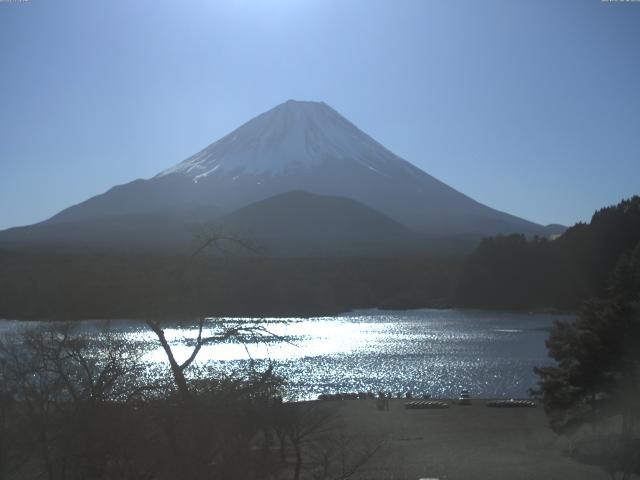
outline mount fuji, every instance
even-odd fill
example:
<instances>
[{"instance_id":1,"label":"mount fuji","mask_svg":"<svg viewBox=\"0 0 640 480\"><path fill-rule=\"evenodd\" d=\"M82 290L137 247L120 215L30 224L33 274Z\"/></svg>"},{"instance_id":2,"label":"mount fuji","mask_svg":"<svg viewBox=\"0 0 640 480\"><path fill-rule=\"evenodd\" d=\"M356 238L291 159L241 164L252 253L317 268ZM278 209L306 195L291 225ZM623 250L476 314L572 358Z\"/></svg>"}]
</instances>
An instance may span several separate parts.
<instances>
[{"instance_id":1,"label":"mount fuji","mask_svg":"<svg viewBox=\"0 0 640 480\"><path fill-rule=\"evenodd\" d=\"M189 158L147 180L138 180L119 186L62 211L48 220L31 226L0 231L0 245L52 244L59 245L129 244L142 246L153 243L180 244L190 235L186 227L205 222L214 222L222 229L241 224L246 232L260 239L266 227L271 244L276 244L296 230L307 229L312 225L339 238L345 230L350 230L349 238L368 239L373 222L378 224L371 242L389 232L390 237L480 236L515 233L545 236L561 232L561 226L542 226L488 207L453 189L390 151L358 128L325 103L290 100L256 117ZM354 216L350 219L342 218L338 228L331 218L348 211ZM253 223L248 212L261 212ZM332 216L331 207L345 210ZM264 202L275 196L282 196L278 201ZM274 225L282 225L279 231L274 231Z\"/></svg>"}]
</instances>

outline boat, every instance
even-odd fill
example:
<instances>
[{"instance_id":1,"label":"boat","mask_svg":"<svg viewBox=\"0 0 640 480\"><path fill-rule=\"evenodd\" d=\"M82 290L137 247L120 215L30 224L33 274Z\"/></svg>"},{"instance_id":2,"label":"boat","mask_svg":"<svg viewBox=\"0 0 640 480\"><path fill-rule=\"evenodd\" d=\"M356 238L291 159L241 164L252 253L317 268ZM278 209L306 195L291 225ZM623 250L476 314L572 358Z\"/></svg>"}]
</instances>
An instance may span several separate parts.
<instances>
[{"instance_id":1,"label":"boat","mask_svg":"<svg viewBox=\"0 0 640 480\"><path fill-rule=\"evenodd\" d=\"M458 401L459 406L460 405L471 405L471 397L469 391L465 389L463 389L460 394Z\"/></svg>"}]
</instances>

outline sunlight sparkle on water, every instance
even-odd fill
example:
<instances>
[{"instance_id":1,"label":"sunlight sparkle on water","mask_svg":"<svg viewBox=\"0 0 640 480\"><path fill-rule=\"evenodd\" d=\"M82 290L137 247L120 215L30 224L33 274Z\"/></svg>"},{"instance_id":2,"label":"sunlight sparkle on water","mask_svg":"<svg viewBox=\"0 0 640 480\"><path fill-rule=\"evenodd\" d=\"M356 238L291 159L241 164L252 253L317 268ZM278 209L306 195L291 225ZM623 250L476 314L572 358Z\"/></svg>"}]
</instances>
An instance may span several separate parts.
<instances>
[{"instance_id":1,"label":"sunlight sparkle on water","mask_svg":"<svg viewBox=\"0 0 640 480\"><path fill-rule=\"evenodd\" d=\"M285 377L292 395L298 398L314 398L321 393L327 393L383 390L394 394L412 391L414 395L456 396L462 388L469 389L474 396L497 397L527 397L536 380L532 367L549 363L544 343L554 316L455 310L378 311L370 310L329 317L305 319L229 319L230 322L262 323L276 337L266 337L264 342L244 344L233 342L204 346L198 354L197 364L230 373L251 366L261 369L273 364L276 373ZM166 365L166 356L154 334L140 321L110 321L109 326L145 348L145 360L153 365ZM163 328L177 360L181 362L190 355L197 332L197 328L165 323ZM83 322L81 329L91 337L105 322ZM28 328L12 322L0 321L0 331Z\"/></svg>"}]
</instances>

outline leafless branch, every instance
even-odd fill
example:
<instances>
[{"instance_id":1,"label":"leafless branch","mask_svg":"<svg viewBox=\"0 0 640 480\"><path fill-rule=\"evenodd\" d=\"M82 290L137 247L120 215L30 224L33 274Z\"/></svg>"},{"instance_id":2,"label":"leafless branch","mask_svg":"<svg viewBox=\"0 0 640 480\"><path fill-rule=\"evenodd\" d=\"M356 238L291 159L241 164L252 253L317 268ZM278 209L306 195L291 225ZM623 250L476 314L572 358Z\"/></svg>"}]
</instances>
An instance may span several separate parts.
<instances>
[{"instance_id":1,"label":"leafless branch","mask_svg":"<svg viewBox=\"0 0 640 480\"><path fill-rule=\"evenodd\" d=\"M199 244L195 251L192 253L191 258L198 256L208 249L212 249L217 253L227 257L231 253L236 253L231 251L225 246L232 245L241 250L258 255L264 253L264 247L257 245L252 241L239 235L231 234L226 234L215 228L206 228L194 235L195 240Z\"/></svg>"}]
</instances>

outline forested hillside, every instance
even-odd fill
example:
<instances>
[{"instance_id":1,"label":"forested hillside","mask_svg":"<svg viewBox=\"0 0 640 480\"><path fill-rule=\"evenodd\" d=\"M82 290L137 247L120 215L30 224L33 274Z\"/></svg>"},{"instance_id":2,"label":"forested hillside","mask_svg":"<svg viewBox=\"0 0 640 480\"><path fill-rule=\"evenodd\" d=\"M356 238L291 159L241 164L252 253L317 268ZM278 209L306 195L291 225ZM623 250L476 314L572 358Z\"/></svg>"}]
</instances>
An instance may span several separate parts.
<instances>
[{"instance_id":1,"label":"forested hillside","mask_svg":"<svg viewBox=\"0 0 640 480\"><path fill-rule=\"evenodd\" d=\"M179 318L208 315L276 316L329 314L359 308L410 308L447 305L454 281L454 263L419 257L379 258L286 258L252 257L232 258L147 255L47 254L0 252L0 318L35 319L138 318Z\"/></svg>"},{"instance_id":2,"label":"forested hillside","mask_svg":"<svg viewBox=\"0 0 640 480\"><path fill-rule=\"evenodd\" d=\"M377 257L312 257L284 258L264 256L223 257L149 254L39 253L0 251L0 318L69 319L95 318L174 317L213 315L281 316L330 314L358 308L410 308L450 306L496 309L531 309L576 310L587 298L604 296L615 266L621 256L632 251L640 242L640 196L596 212L589 224L577 224L556 240L515 235L486 238L465 260L452 254L404 255Z\"/></svg>"},{"instance_id":3,"label":"forested hillside","mask_svg":"<svg viewBox=\"0 0 640 480\"><path fill-rule=\"evenodd\" d=\"M485 239L465 261L461 271L455 297L455 303L462 306L485 308L504 308L523 309L544 308L575 309L585 300L591 297L604 295L615 265L621 256L633 250L640 243L640 196L635 196L616 205L597 210L588 224L579 223L554 240L539 238L528 240L523 235L500 236Z\"/></svg>"}]
</instances>

